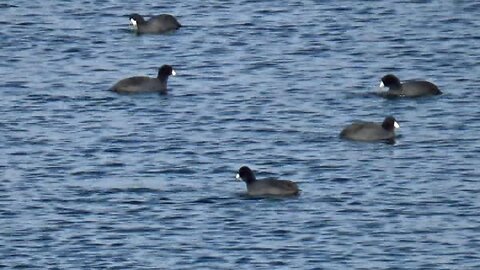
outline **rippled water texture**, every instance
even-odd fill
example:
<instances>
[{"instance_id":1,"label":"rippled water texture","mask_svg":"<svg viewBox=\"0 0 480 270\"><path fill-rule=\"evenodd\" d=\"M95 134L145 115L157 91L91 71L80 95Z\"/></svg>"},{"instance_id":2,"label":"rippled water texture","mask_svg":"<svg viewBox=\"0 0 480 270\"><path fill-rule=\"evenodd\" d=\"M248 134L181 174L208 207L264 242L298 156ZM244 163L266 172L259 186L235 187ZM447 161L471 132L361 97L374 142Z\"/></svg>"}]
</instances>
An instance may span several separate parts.
<instances>
[{"instance_id":1,"label":"rippled water texture","mask_svg":"<svg viewBox=\"0 0 480 270\"><path fill-rule=\"evenodd\" d=\"M204 1L44 1L11 0L0 5L0 152L0 268L10 269L424 269L480 269L480 187L479 183L480 123L480 4L476 1ZM233 180L237 169L244 164L254 169L259 178L276 177L295 180L303 190L301 197L284 199L246 197L244 184ZM385 100L373 95L381 77L392 72L402 79L422 78L435 82L445 94L441 96L410 100ZM394 115L401 126L396 144L347 142L337 138L341 128L355 120L380 121L387 115ZM155 76L162 63L174 65L178 76L169 79L169 95L117 95L106 90L119 79L135 75ZM148 14L173 13L185 27L167 35L133 35L128 26L128 13Z\"/></svg>"}]
</instances>

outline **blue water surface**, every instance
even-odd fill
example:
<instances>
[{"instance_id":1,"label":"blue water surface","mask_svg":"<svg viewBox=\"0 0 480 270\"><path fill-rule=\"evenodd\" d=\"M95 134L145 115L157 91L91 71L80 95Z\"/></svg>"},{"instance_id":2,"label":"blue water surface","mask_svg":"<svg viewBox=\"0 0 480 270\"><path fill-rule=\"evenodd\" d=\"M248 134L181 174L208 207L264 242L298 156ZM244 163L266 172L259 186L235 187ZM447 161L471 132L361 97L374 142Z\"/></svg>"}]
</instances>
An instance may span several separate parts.
<instances>
[{"instance_id":1,"label":"blue water surface","mask_svg":"<svg viewBox=\"0 0 480 270\"><path fill-rule=\"evenodd\" d=\"M480 4L476 1L250 1L95 1L11 0L0 4L0 173L0 268L11 269L480 269L480 90ZM297 181L303 192L298 198L251 198L245 195L245 184L233 181L237 169L244 164L256 170L258 178L275 177ZM402 79L424 78L437 84L445 95L419 99L385 100L373 95L381 77L392 72ZM386 115L394 115L401 126L396 144L348 142L337 138L342 127L356 120L381 122ZM169 80L170 94L119 95L106 90L121 78L137 75L154 76L162 64L171 64L179 74ZM128 27L128 13L150 14L173 13L185 27L170 34L136 36Z\"/></svg>"}]
</instances>

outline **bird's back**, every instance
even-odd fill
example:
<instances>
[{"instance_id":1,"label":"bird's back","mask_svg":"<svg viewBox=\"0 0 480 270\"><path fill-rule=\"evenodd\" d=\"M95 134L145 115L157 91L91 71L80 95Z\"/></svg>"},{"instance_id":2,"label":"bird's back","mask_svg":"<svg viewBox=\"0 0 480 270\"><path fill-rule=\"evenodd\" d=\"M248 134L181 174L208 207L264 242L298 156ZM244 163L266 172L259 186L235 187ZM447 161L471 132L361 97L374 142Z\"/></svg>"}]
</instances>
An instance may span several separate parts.
<instances>
[{"instance_id":1,"label":"bird's back","mask_svg":"<svg viewBox=\"0 0 480 270\"><path fill-rule=\"evenodd\" d=\"M437 86L431 82L419 80L412 80L410 81L406 81L402 83L402 94L407 97L415 97L433 95L437 95L441 94L441 92Z\"/></svg>"},{"instance_id":2,"label":"bird's back","mask_svg":"<svg viewBox=\"0 0 480 270\"><path fill-rule=\"evenodd\" d=\"M144 26L142 30L148 32L165 32L177 29L181 27L181 24L177 21L175 17L169 14L161 14L150 18Z\"/></svg>"},{"instance_id":3,"label":"bird's back","mask_svg":"<svg viewBox=\"0 0 480 270\"><path fill-rule=\"evenodd\" d=\"M114 85L111 89L112 91L120 93L130 93L151 92L159 92L166 91L166 87L163 87L162 83L159 80L145 76L134 76L136 77L131 77L121 80Z\"/></svg>"},{"instance_id":4,"label":"bird's back","mask_svg":"<svg viewBox=\"0 0 480 270\"><path fill-rule=\"evenodd\" d=\"M344 128L340 133L340 137L349 139L354 140L368 141L375 140L390 139L393 135L393 133L386 131L388 130L383 129L381 125L375 123L369 122L356 122Z\"/></svg>"},{"instance_id":5,"label":"bird's back","mask_svg":"<svg viewBox=\"0 0 480 270\"><path fill-rule=\"evenodd\" d=\"M288 180L283 180L268 179L264 180L258 180L251 183L247 185L248 194L253 196L258 195L297 195L300 191L297 184L293 182Z\"/></svg>"}]
</instances>

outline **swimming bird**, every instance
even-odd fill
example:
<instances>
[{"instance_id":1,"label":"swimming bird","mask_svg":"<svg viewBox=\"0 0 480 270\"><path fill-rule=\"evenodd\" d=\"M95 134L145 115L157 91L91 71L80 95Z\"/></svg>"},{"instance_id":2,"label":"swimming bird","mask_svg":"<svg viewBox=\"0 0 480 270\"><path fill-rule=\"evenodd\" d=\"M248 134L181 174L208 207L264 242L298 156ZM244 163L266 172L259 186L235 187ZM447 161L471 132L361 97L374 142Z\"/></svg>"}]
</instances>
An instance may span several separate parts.
<instances>
[{"instance_id":1,"label":"swimming bird","mask_svg":"<svg viewBox=\"0 0 480 270\"><path fill-rule=\"evenodd\" d=\"M129 20L135 31L139 34L144 34L148 33L152 34L157 33L163 33L174 30L178 29L182 26L173 15L167 14L163 14L151 17L147 22L141 15L134 13L129 16Z\"/></svg>"},{"instance_id":2,"label":"swimming bird","mask_svg":"<svg viewBox=\"0 0 480 270\"><path fill-rule=\"evenodd\" d=\"M410 98L438 95L443 94L436 85L428 81L422 80L409 80L402 83L395 75L389 74L382 77L380 84L380 88L389 88L388 91L380 93L381 96L389 98L404 97L412 97Z\"/></svg>"},{"instance_id":3,"label":"swimming bird","mask_svg":"<svg viewBox=\"0 0 480 270\"><path fill-rule=\"evenodd\" d=\"M395 118L391 116L387 116L381 124L370 122L356 122L351 124L347 126L341 131L340 136L342 138L358 141L371 141L390 140L394 140L395 136L394 130L400 127Z\"/></svg>"},{"instance_id":4,"label":"swimming bird","mask_svg":"<svg viewBox=\"0 0 480 270\"><path fill-rule=\"evenodd\" d=\"M175 70L169 65L164 65L159 68L157 77L155 78L144 76L138 76L126 78L119 81L113 85L110 89L115 92L122 93L138 93L153 92L157 92L161 94L167 94L167 83L169 75L175 76L176 74Z\"/></svg>"},{"instance_id":5,"label":"swimming bird","mask_svg":"<svg viewBox=\"0 0 480 270\"><path fill-rule=\"evenodd\" d=\"M242 180L246 183L247 189L248 194L252 196L263 196L267 195L276 196L280 196L297 195L301 192L297 184L289 180L281 180L271 179L257 180L252 170L246 166L242 166L239 170L236 176L236 180L242 181Z\"/></svg>"}]
</instances>

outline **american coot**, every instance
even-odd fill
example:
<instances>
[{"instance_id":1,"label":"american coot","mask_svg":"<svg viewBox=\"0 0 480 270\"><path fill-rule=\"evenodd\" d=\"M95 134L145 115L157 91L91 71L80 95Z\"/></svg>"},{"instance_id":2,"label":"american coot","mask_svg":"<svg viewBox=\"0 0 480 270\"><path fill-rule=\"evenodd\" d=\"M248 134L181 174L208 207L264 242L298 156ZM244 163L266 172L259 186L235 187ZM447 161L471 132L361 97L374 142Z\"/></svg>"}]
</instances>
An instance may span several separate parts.
<instances>
[{"instance_id":1,"label":"american coot","mask_svg":"<svg viewBox=\"0 0 480 270\"><path fill-rule=\"evenodd\" d=\"M156 16L151 17L147 22L141 15L135 13L130 15L129 19L131 24L136 32L140 34L147 33L162 33L170 31L175 30L181 27L181 25L173 15L167 14L163 14Z\"/></svg>"},{"instance_id":2,"label":"american coot","mask_svg":"<svg viewBox=\"0 0 480 270\"><path fill-rule=\"evenodd\" d=\"M110 90L120 93L135 93L154 92L158 92L161 94L167 94L167 80L170 75L175 76L176 74L175 70L169 65L164 65L159 68L157 78L153 78L145 76L138 76L126 78L119 81L114 85L112 86Z\"/></svg>"},{"instance_id":3,"label":"american coot","mask_svg":"<svg viewBox=\"0 0 480 270\"><path fill-rule=\"evenodd\" d=\"M369 141L390 140L394 140L395 136L394 129L400 127L393 116L387 116L381 125L373 122L357 122L349 125L342 130L340 134L340 137L347 139L358 141Z\"/></svg>"},{"instance_id":4,"label":"american coot","mask_svg":"<svg viewBox=\"0 0 480 270\"><path fill-rule=\"evenodd\" d=\"M436 85L430 82L422 80L411 80L401 83L399 79L395 75L389 74L382 77L380 85L381 89L382 88L386 87L390 89L387 92L381 93L381 95L388 98L403 97L417 97L437 95L443 94Z\"/></svg>"},{"instance_id":5,"label":"american coot","mask_svg":"<svg viewBox=\"0 0 480 270\"><path fill-rule=\"evenodd\" d=\"M247 187L247 191L249 195L254 196L261 196L270 195L275 196L298 195L300 191L296 183L288 180L279 180L271 179L257 180L254 174L248 166L244 166L239 169L236 179L241 181L242 180L246 183Z\"/></svg>"}]
</instances>

